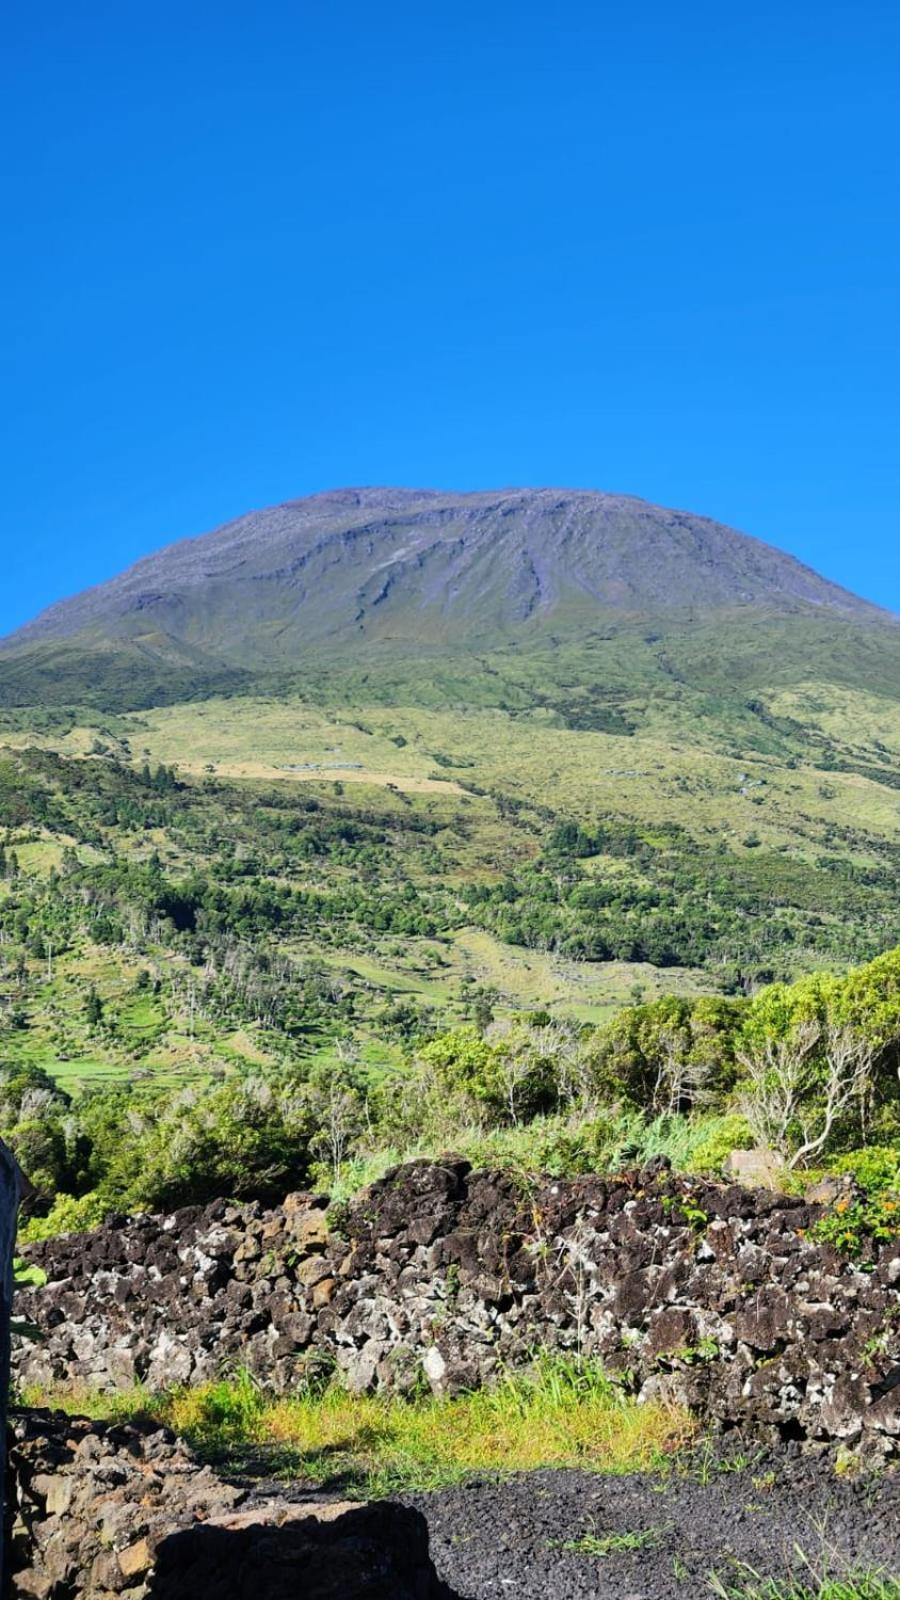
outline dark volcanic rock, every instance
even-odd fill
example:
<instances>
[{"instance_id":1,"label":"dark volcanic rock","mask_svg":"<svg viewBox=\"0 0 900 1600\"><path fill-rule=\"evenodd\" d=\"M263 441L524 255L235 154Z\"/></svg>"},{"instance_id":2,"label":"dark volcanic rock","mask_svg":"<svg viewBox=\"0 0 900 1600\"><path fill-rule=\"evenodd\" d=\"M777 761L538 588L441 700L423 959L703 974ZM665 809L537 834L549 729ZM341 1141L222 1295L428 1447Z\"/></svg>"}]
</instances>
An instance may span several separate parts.
<instances>
[{"instance_id":1,"label":"dark volcanic rock","mask_svg":"<svg viewBox=\"0 0 900 1600\"><path fill-rule=\"evenodd\" d=\"M470 1171L466 1162L452 1158L399 1168L356 1199L333 1231L321 1196L291 1195L275 1210L218 1203L161 1217L121 1218L92 1233L39 1244L27 1252L49 1277L46 1286L22 1294L23 1310L44 1330L44 1340L18 1349L18 1379L122 1389L140 1381L152 1388L206 1380L242 1364L275 1391L286 1391L322 1356L335 1361L345 1381L356 1390L412 1388L423 1372L438 1393L487 1381L500 1365L523 1365L537 1345L561 1351L579 1350L630 1376L640 1394L686 1402L709 1425L822 1444L837 1441L888 1457L900 1450L900 1387L877 1390L894 1354L900 1281L900 1237L856 1263L811 1239L809 1229L823 1209L789 1198L650 1172L545 1183L527 1197L505 1174Z\"/></svg>"}]
</instances>

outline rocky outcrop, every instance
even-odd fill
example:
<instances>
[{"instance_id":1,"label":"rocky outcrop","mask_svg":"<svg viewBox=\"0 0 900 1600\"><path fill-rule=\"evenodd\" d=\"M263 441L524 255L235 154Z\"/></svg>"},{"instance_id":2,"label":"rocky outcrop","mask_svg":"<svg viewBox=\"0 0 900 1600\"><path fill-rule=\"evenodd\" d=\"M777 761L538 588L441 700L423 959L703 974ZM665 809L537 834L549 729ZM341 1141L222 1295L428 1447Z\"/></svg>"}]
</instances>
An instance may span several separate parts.
<instances>
[{"instance_id":1,"label":"rocky outcrop","mask_svg":"<svg viewBox=\"0 0 900 1600\"><path fill-rule=\"evenodd\" d=\"M21 1413L12 1423L9 1458L13 1515L10 1586L13 1600L153 1600L260 1600L454 1600L449 1590L437 1580L429 1555L426 1523L417 1510L385 1502L366 1504L261 1499L217 1477L166 1430L136 1425L105 1426L55 1412Z\"/></svg>"},{"instance_id":2,"label":"rocky outcrop","mask_svg":"<svg viewBox=\"0 0 900 1600\"><path fill-rule=\"evenodd\" d=\"M199 1382L244 1365L278 1392L296 1385L315 1363L333 1362L352 1389L409 1389L425 1375L435 1392L454 1391L489 1380L501 1365L524 1366L538 1347L579 1352L600 1359L643 1396L669 1395L690 1405L705 1423L780 1438L865 1445L886 1456L900 1450L900 1388L874 1400L871 1387L891 1364L900 1335L900 1239L871 1250L865 1260L849 1261L810 1236L823 1207L782 1196L647 1172L522 1186L506 1175L472 1171L463 1160L400 1167L335 1215L322 1197L297 1193L272 1211L222 1202L161 1217L118 1218L92 1233L44 1243L29 1252L49 1281L23 1298L46 1338L18 1352L19 1379L121 1389L138 1382L154 1387Z\"/></svg>"}]
</instances>

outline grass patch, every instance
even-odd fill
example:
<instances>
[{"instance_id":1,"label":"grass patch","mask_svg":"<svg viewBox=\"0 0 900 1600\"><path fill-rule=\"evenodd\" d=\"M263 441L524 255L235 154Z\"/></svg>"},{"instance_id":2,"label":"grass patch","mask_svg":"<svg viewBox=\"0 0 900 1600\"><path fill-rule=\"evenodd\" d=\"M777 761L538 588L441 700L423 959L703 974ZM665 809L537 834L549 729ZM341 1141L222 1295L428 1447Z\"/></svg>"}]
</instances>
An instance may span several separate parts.
<instances>
[{"instance_id":1,"label":"grass patch","mask_svg":"<svg viewBox=\"0 0 900 1600\"><path fill-rule=\"evenodd\" d=\"M538 1361L529 1376L505 1374L493 1387L450 1398L351 1395L334 1381L277 1400L261 1391L249 1376L158 1396L25 1395L27 1403L60 1403L70 1410L115 1419L141 1412L169 1425L207 1459L239 1470L296 1477L364 1497L435 1488L471 1477L559 1467L609 1473L660 1469L691 1436L692 1425L685 1412L655 1403L639 1405L594 1364L549 1356Z\"/></svg>"},{"instance_id":2,"label":"grass patch","mask_svg":"<svg viewBox=\"0 0 900 1600\"><path fill-rule=\"evenodd\" d=\"M712 1593L721 1600L900 1600L900 1578L879 1571L849 1572L843 1577L815 1577L812 1571L807 1578L764 1578L747 1568L728 1584L715 1574L711 1579Z\"/></svg>"},{"instance_id":3,"label":"grass patch","mask_svg":"<svg viewBox=\"0 0 900 1600\"><path fill-rule=\"evenodd\" d=\"M587 1533L575 1538L563 1541L553 1541L549 1547L571 1553L602 1557L612 1554L641 1550L652 1546L659 1538L659 1529L648 1529L598 1535L593 1533Z\"/></svg>"}]
</instances>

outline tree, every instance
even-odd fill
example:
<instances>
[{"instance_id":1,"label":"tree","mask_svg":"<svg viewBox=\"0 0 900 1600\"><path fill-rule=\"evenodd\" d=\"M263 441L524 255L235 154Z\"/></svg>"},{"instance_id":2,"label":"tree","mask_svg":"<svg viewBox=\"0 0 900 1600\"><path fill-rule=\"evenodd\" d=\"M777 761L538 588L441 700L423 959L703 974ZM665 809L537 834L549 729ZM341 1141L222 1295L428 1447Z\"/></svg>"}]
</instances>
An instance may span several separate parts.
<instances>
[{"instance_id":1,"label":"tree","mask_svg":"<svg viewBox=\"0 0 900 1600\"><path fill-rule=\"evenodd\" d=\"M311 1086L309 1105L318 1129L309 1142L312 1153L325 1157L329 1163L332 1185L337 1186L343 1164L352 1145L366 1126L366 1101L359 1074L352 1072L352 1064L342 1061L339 1048L340 1066Z\"/></svg>"},{"instance_id":2,"label":"tree","mask_svg":"<svg viewBox=\"0 0 900 1600\"><path fill-rule=\"evenodd\" d=\"M89 1026L96 1027L103 1019L103 1004L95 988L92 985L88 992L85 1003L85 1015Z\"/></svg>"},{"instance_id":3,"label":"tree","mask_svg":"<svg viewBox=\"0 0 900 1600\"><path fill-rule=\"evenodd\" d=\"M711 1064L685 1047L683 1037L675 1030L661 1029L657 1036L656 1078L650 1104L652 1115L675 1115L699 1108L711 1098L709 1083L711 1075Z\"/></svg>"},{"instance_id":4,"label":"tree","mask_svg":"<svg viewBox=\"0 0 900 1600\"><path fill-rule=\"evenodd\" d=\"M810 1019L801 1023L786 1037L771 1036L739 1052L739 1061L746 1074L742 1098L743 1112L757 1140L784 1157L790 1170L807 1164L824 1152L842 1119L855 1107L862 1123L872 1087L875 1051L871 1042L845 1024Z\"/></svg>"}]
</instances>

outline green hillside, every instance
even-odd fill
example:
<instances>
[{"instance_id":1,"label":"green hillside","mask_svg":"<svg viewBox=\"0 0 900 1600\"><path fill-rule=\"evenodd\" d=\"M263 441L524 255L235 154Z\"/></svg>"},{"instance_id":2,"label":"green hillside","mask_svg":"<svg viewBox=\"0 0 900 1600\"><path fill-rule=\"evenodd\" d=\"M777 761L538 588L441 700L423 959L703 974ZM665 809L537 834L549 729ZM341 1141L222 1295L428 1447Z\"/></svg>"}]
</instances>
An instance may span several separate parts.
<instances>
[{"instance_id":1,"label":"green hillside","mask_svg":"<svg viewBox=\"0 0 900 1600\"><path fill-rule=\"evenodd\" d=\"M25 1107L62 1093L83 1109L81 1134L34 1136L29 1163L70 1194L120 1193L108 1171L108 1131L172 1105L244 1106L260 1094L279 1109L245 1159L251 1189L282 1138L321 1162L338 1093L356 1158L417 1142L402 1096L435 1040L551 1028L554 1082L570 1047L580 1061L620 1018L669 997L679 1007L740 1006L765 986L869 962L900 944L900 627L766 547L700 520L595 496L570 515L539 497L516 503L498 535L499 508L462 501L468 546L455 507L372 508L351 539L343 506L289 515L234 525L209 538L210 604L191 543L151 559L154 601L139 570L50 613L0 652L0 1065L14 1085L5 1123L31 1127ZM269 574L277 549L256 547L263 531L290 544L300 568L280 567L278 605L305 615L295 583L314 556L338 573L320 592L322 616L339 622L271 649L260 643L275 597L257 601L229 644L224 595L250 580L225 557ZM434 557L400 565L387 625L363 612L356 632L347 628L347 596L410 529L411 512L450 588L438 630L422 574ZM634 615L633 601L658 603L663 580L652 569L676 541L685 569L672 576L674 606ZM512 618L507 603L528 549L541 593L536 608ZM168 1152L139 1158L163 1174L131 1197L174 1198ZM628 587L627 605L586 599L588 580ZM147 629L146 611L184 614L181 634ZM485 1122L470 1093L446 1137ZM559 578L568 557L581 563L578 596ZM735 1115L725 1083L716 1092L717 1116ZM531 1109L563 1116L560 1090ZM653 1111L637 1097L620 1130ZM716 604L699 604L706 581Z\"/></svg>"}]
</instances>

